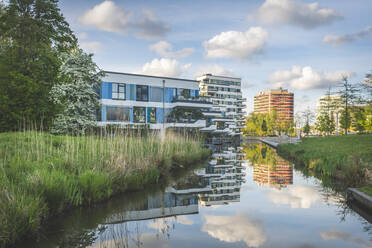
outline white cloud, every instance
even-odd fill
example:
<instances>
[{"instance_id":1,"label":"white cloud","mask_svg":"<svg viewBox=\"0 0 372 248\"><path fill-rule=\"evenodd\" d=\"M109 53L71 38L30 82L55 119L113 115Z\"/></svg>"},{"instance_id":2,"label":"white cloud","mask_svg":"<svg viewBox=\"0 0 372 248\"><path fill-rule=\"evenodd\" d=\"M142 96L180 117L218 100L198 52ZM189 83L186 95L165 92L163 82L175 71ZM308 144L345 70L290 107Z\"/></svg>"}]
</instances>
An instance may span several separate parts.
<instances>
[{"instance_id":1,"label":"white cloud","mask_svg":"<svg viewBox=\"0 0 372 248\"><path fill-rule=\"evenodd\" d=\"M253 55L259 54L263 52L268 34L265 30L260 27L252 27L244 33L237 31L231 31L223 32L215 36L211 39L202 43L207 53L206 58L232 58L242 60L251 59Z\"/></svg>"},{"instance_id":2,"label":"white cloud","mask_svg":"<svg viewBox=\"0 0 372 248\"><path fill-rule=\"evenodd\" d=\"M276 204L289 204L293 208L309 208L321 199L319 192L314 188L309 186L303 185L291 185L286 188L280 191L279 190L275 190L268 192L268 196L271 201Z\"/></svg>"},{"instance_id":3,"label":"white cloud","mask_svg":"<svg viewBox=\"0 0 372 248\"><path fill-rule=\"evenodd\" d=\"M335 35L331 34L327 35L323 38L323 43L328 44L335 46L338 46L354 42L355 41L365 38L369 36L372 36L372 26L368 26L368 27L361 31L349 34L339 35Z\"/></svg>"},{"instance_id":4,"label":"white cloud","mask_svg":"<svg viewBox=\"0 0 372 248\"><path fill-rule=\"evenodd\" d=\"M100 51L100 50L102 46L103 45L99 42L81 42L80 45L80 47L84 50L89 53L94 53L94 54Z\"/></svg>"},{"instance_id":5,"label":"white cloud","mask_svg":"<svg viewBox=\"0 0 372 248\"><path fill-rule=\"evenodd\" d=\"M258 247L265 243L267 239L262 226L261 222L256 220L252 220L249 216L245 215L229 216L222 216L204 215L205 222L201 230L208 233L211 236L225 242L232 243L242 241L246 243L250 247Z\"/></svg>"},{"instance_id":6,"label":"white cloud","mask_svg":"<svg viewBox=\"0 0 372 248\"><path fill-rule=\"evenodd\" d=\"M84 13L78 20L81 24L94 26L99 29L104 31L117 33L120 34L125 34L132 31L136 36L147 39L154 39L162 37L171 30L168 24L157 19L154 13L149 10L144 10L141 16L137 19L133 19L133 13L129 12L118 6L112 1L104 1Z\"/></svg>"},{"instance_id":7,"label":"white cloud","mask_svg":"<svg viewBox=\"0 0 372 248\"><path fill-rule=\"evenodd\" d=\"M190 55L194 52L194 48L184 48L180 50L176 51L173 51L173 48L171 44L165 41L161 41L149 46L149 48L150 50L155 52L161 56L166 58L175 57L186 57Z\"/></svg>"},{"instance_id":8,"label":"white cloud","mask_svg":"<svg viewBox=\"0 0 372 248\"><path fill-rule=\"evenodd\" d=\"M77 37L78 35L78 39L84 40L88 38L88 37L87 33L83 32L79 33L78 33Z\"/></svg>"},{"instance_id":9,"label":"white cloud","mask_svg":"<svg viewBox=\"0 0 372 248\"><path fill-rule=\"evenodd\" d=\"M177 60L171 59L162 58L160 59L154 59L150 62L144 64L140 73L148 75L160 76L177 77L181 76L191 65L192 64L187 64L182 66Z\"/></svg>"},{"instance_id":10,"label":"white cloud","mask_svg":"<svg viewBox=\"0 0 372 248\"><path fill-rule=\"evenodd\" d=\"M121 33L121 34L127 32L130 23L130 19L132 15L131 13L126 11L118 6L112 1L105 1L95 6L91 9L87 11L81 16L79 20L82 24L95 26L98 29L110 32Z\"/></svg>"},{"instance_id":11,"label":"white cloud","mask_svg":"<svg viewBox=\"0 0 372 248\"><path fill-rule=\"evenodd\" d=\"M362 245L365 247L372 247L372 242L369 241L361 238L360 237L356 237L353 235L349 233L343 232L335 228L330 228L330 229L322 231L320 231L320 236L321 236L323 240L341 240L350 242L356 244Z\"/></svg>"},{"instance_id":12,"label":"white cloud","mask_svg":"<svg viewBox=\"0 0 372 248\"><path fill-rule=\"evenodd\" d=\"M311 29L323 25L329 24L336 20L342 19L344 17L339 13L334 10L329 8L320 8L318 2L306 3L299 0L266 0L254 14L248 17L248 21L254 20L256 19L260 22L274 25L281 24L285 24L302 27L302 28Z\"/></svg>"},{"instance_id":13,"label":"white cloud","mask_svg":"<svg viewBox=\"0 0 372 248\"><path fill-rule=\"evenodd\" d=\"M223 76L228 76L232 77L236 76L231 69L226 68L216 64L212 64L208 65L200 66L196 72L194 73L195 77L198 76L209 73L214 75Z\"/></svg>"},{"instance_id":14,"label":"white cloud","mask_svg":"<svg viewBox=\"0 0 372 248\"><path fill-rule=\"evenodd\" d=\"M279 70L270 75L268 81L276 87L283 87L297 90L318 89L323 89L341 82L343 76L351 77L355 74L349 71L343 70L332 72L327 72L317 71L313 70L310 66L300 67L302 66L292 66L292 70Z\"/></svg>"}]
</instances>

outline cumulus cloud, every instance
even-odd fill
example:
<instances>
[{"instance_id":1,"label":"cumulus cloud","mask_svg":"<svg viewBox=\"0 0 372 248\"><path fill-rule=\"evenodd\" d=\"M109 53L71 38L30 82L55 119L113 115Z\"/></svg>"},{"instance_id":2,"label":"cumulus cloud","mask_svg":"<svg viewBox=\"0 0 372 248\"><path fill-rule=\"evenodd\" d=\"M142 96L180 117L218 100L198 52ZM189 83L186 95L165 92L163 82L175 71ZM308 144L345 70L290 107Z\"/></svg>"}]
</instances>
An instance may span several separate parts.
<instances>
[{"instance_id":1,"label":"cumulus cloud","mask_svg":"<svg viewBox=\"0 0 372 248\"><path fill-rule=\"evenodd\" d=\"M265 243L267 239L266 235L264 234L264 230L260 221L251 219L248 215L226 216L222 216L204 215L205 222L201 230L208 233L211 236L225 242L232 243L242 241L246 243L250 247L258 247Z\"/></svg>"},{"instance_id":2,"label":"cumulus cloud","mask_svg":"<svg viewBox=\"0 0 372 248\"><path fill-rule=\"evenodd\" d=\"M100 51L100 50L102 46L103 45L99 42L98 42L92 41L94 42L82 42L80 43L80 47L84 50L89 53L94 53L94 54Z\"/></svg>"},{"instance_id":3,"label":"cumulus cloud","mask_svg":"<svg viewBox=\"0 0 372 248\"><path fill-rule=\"evenodd\" d=\"M142 15L138 18L133 18L133 13L125 10L117 5L112 1L104 1L84 13L79 19L80 24L90 25L104 31L117 33L120 34L126 34L130 31L134 33L136 36L147 39L156 39L164 36L171 30L168 24L158 19L152 11L144 9Z\"/></svg>"},{"instance_id":4,"label":"cumulus cloud","mask_svg":"<svg viewBox=\"0 0 372 248\"><path fill-rule=\"evenodd\" d=\"M180 50L176 51L173 51L173 48L171 44L165 41L161 41L149 46L149 48L150 50L155 52L161 56L166 58L177 57L186 57L190 55L194 52L194 48L184 48Z\"/></svg>"},{"instance_id":5,"label":"cumulus cloud","mask_svg":"<svg viewBox=\"0 0 372 248\"><path fill-rule=\"evenodd\" d=\"M323 38L323 43L328 44L335 46L338 46L354 42L355 41L360 40L367 37L372 35L372 26L368 26L368 27L361 31L349 34L339 35L335 35L331 34L327 35Z\"/></svg>"},{"instance_id":6,"label":"cumulus cloud","mask_svg":"<svg viewBox=\"0 0 372 248\"><path fill-rule=\"evenodd\" d=\"M303 185L290 185L285 189L281 191L275 190L268 192L268 196L271 201L276 204L289 204L293 208L309 208L321 199L319 192L314 188L309 186Z\"/></svg>"},{"instance_id":7,"label":"cumulus cloud","mask_svg":"<svg viewBox=\"0 0 372 248\"><path fill-rule=\"evenodd\" d=\"M292 70L279 70L275 72L269 76L268 81L276 87L283 87L287 88L300 90L315 89L321 89L329 87L330 85L334 85L340 82L344 76L350 77L354 75L354 73L350 71L343 70L332 72L327 72L317 71L313 70L310 66L300 67L302 66L292 66Z\"/></svg>"},{"instance_id":8,"label":"cumulus cloud","mask_svg":"<svg viewBox=\"0 0 372 248\"><path fill-rule=\"evenodd\" d=\"M308 29L316 28L316 27L329 24L344 17L341 14L332 9L328 8L321 8L317 2L307 3L303 2L300 0L266 0L254 14L248 17L248 21L255 20L263 23L275 25L280 24L284 24L296 26Z\"/></svg>"},{"instance_id":9,"label":"cumulus cloud","mask_svg":"<svg viewBox=\"0 0 372 248\"><path fill-rule=\"evenodd\" d=\"M343 232L335 228L330 228L330 229L322 231L320 231L320 236L321 236L323 240L341 240L364 246L365 247L372 247L372 242L369 241L361 238L360 237L356 237L353 235L349 233L345 232Z\"/></svg>"},{"instance_id":10,"label":"cumulus cloud","mask_svg":"<svg viewBox=\"0 0 372 248\"><path fill-rule=\"evenodd\" d=\"M200 66L196 72L195 73L195 77L205 74L209 74L221 76L227 76L234 77L236 76L231 69L226 68L216 64L209 64L211 65L206 65Z\"/></svg>"},{"instance_id":11,"label":"cumulus cloud","mask_svg":"<svg viewBox=\"0 0 372 248\"><path fill-rule=\"evenodd\" d=\"M268 36L268 32L260 27L251 27L248 31L244 32L235 31L231 31L223 32L215 36L211 39L202 43L207 53L206 56L208 58L232 58L242 60L251 59L253 55L256 55L262 53L266 43L266 40Z\"/></svg>"},{"instance_id":12,"label":"cumulus cloud","mask_svg":"<svg viewBox=\"0 0 372 248\"><path fill-rule=\"evenodd\" d=\"M184 225L192 225L194 224L193 220L189 218L186 216L178 216L174 217L167 217L163 218L155 219L150 222L147 223L147 227L158 231L161 232L165 230L167 230L174 226L175 223L178 223Z\"/></svg>"},{"instance_id":13,"label":"cumulus cloud","mask_svg":"<svg viewBox=\"0 0 372 248\"><path fill-rule=\"evenodd\" d=\"M177 77L178 77L184 73L191 65L192 64L180 65L179 61L172 59L162 58L160 59L154 59L150 62L144 64L140 73L148 75L160 76Z\"/></svg>"}]
</instances>

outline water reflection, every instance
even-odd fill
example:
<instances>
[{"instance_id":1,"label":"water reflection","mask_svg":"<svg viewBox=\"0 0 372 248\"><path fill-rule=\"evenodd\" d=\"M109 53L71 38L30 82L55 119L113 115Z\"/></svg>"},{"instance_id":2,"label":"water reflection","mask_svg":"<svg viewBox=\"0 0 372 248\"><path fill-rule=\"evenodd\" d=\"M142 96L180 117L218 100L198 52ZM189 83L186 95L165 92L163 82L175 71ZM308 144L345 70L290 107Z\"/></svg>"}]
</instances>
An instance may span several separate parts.
<instances>
[{"instance_id":1,"label":"water reflection","mask_svg":"<svg viewBox=\"0 0 372 248\"><path fill-rule=\"evenodd\" d=\"M54 228L50 228L48 239L29 247L93 247L97 248L136 247L204 247L338 247L372 247L371 241L372 233L368 233L372 227L369 223L344 204L340 204L341 196L331 188L322 186L322 181L313 177L306 177L285 160L279 157L273 149L261 144L253 144L240 147L219 147L214 151L212 158L206 166L192 171L163 188L155 189L150 192L139 192L125 195L94 209L83 209L72 215ZM340 221L340 211L345 213Z\"/></svg>"}]
</instances>

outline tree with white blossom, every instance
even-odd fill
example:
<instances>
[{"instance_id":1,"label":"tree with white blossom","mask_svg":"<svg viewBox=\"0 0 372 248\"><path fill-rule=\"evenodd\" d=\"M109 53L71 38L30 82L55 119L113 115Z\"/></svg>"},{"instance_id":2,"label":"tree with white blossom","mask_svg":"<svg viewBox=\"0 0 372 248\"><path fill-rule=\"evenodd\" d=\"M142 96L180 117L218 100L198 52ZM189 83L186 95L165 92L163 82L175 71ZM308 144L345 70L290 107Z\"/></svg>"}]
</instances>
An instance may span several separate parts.
<instances>
[{"instance_id":1,"label":"tree with white blossom","mask_svg":"<svg viewBox=\"0 0 372 248\"><path fill-rule=\"evenodd\" d=\"M59 112L53 122L51 132L55 134L66 134L81 135L85 134L88 129L97 125L97 110L99 107L99 95L98 91L104 74L93 61L92 58L93 54L88 54L79 49L75 49L68 53L62 54L62 63L59 74L59 83L52 88L50 96L54 103L58 104L62 110Z\"/></svg>"}]
</instances>

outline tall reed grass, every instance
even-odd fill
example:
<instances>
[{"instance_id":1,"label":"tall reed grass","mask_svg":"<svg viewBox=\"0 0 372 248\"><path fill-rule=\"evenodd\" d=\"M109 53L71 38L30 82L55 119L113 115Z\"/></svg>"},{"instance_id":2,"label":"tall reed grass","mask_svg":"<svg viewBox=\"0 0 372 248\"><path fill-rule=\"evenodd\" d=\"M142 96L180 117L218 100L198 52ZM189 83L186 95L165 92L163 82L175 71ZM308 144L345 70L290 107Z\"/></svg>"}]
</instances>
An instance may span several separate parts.
<instances>
[{"instance_id":1,"label":"tall reed grass","mask_svg":"<svg viewBox=\"0 0 372 248\"><path fill-rule=\"evenodd\" d=\"M208 158L210 152L201 146L201 142L191 137L168 134L162 138L156 135L149 135L145 137L132 136L125 133L105 136L54 136L50 134L36 131L22 131L24 132L0 133L0 246L11 245L23 236L36 236L44 220L69 208L84 205L89 205L108 198L114 194L130 190L137 190L142 188L146 185L156 183L162 175L166 175L171 169L181 165L185 166L197 163Z\"/></svg>"}]
</instances>

